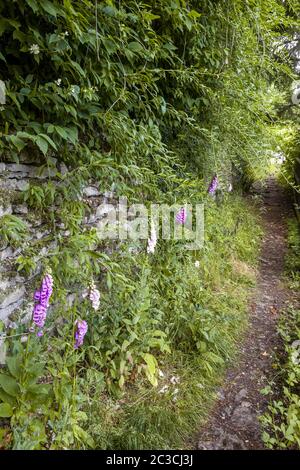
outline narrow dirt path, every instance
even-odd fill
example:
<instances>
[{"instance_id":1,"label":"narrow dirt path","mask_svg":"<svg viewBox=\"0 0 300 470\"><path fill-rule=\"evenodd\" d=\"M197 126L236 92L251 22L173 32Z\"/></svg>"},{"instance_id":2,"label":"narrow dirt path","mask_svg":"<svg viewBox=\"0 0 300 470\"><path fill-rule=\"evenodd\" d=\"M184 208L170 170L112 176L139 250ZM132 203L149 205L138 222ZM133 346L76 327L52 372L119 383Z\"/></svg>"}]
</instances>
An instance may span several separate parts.
<instances>
[{"instance_id":1,"label":"narrow dirt path","mask_svg":"<svg viewBox=\"0 0 300 470\"><path fill-rule=\"evenodd\" d=\"M278 185L274 179L269 179L265 188L261 192L263 199L263 218L265 233L261 254L258 281L251 300L249 326L240 348L237 364L228 370L224 384L218 392L218 400L206 425L200 430L198 438L198 449L262 449L261 431L258 419L267 404L267 398L261 395L260 391L272 376L272 369L273 355L280 346L279 338L276 332L276 324L279 313L286 303L293 300L294 294L286 288L281 279L283 272L286 247L286 232L285 219L290 210L291 205L284 192Z\"/></svg>"}]
</instances>

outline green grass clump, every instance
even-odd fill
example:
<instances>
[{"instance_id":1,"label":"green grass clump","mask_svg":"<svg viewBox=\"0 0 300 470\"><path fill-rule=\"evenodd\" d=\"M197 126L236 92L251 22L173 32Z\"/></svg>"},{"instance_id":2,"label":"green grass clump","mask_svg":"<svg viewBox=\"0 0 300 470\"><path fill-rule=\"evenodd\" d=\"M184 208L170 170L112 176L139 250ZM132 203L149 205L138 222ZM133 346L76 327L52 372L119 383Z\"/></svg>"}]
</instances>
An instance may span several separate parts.
<instances>
[{"instance_id":1,"label":"green grass clump","mask_svg":"<svg viewBox=\"0 0 300 470\"><path fill-rule=\"evenodd\" d=\"M172 276L164 281L159 299L160 307L164 312L162 329L168 332L171 354L162 354L157 355L158 381L157 387L153 387L145 380L129 383L119 398L113 400L104 395L103 399L92 400L87 412L89 419L89 431L93 436L97 448L122 449L171 449L192 447L196 431L207 416L216 396L216 386L221 383L226 368L235 356L237 346L240 342L247 323L247 300L255 281L255 268L260 239L262 232L257 219L243 200L238 197L231 197L221 208L213 204L207 209L206 224L206 242L202 252L185 254L179 263L172 264L171 254L166 258L172 265ZM200 261L200 268L194 268L195 257ZM186 294L179 297L178 291Z\"/></svg>"},{"instance_id":2,"label":"green grass clump","mask_svg":"<svg viewBox=\"0 0 300 470\"><path fill-rule=\"evenodd\" d=\"M270 399L267 411L262 417L262 422L264 431L262 436L266 446L271 449L300 449L300 401L299 397L300 377L300 310L296 306L291 304L282 312L278 327L278 333L281 339L283 347L281 353L278 357L274 366L277 370L276 379L276 383L269 385L262 390L263 394L269 395ZM300 249L300 241L299 226L296 219L288 219L288 252L286 256L286 276L290 289L299 290L300 280L300 265L299 261Z\"/></svg>"},{"instance_id":3,"label":"green grass clump","mask_svg":"<svg viewBox=\"0 0 300 470\"><path fill-rule=\"evenodd\" d=\"M300 288L300 233L299 224L297 220L294 218L288 220L288 252L286 258L286 273L291 287L296 290Z\"/></svg>"}]
</instances>

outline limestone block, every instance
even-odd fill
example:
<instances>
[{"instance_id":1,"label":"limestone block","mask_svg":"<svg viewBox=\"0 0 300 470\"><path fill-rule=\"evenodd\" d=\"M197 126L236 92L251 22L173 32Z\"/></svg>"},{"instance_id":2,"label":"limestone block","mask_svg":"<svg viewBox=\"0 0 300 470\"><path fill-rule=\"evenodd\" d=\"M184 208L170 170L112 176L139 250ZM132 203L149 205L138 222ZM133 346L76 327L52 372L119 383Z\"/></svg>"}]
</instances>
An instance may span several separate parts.
<instances>
[{"instance_id":1,"label":"limestone block","mask_svg":"<svg viewBox=\"0 0 300 470\"><path fill-rule=\"evenodd\" d=\"M89 197L99 196L100 194L99 190L96 187L92 186L88 186L84 188L83 192L84 196Z\"/></svg>"}]
</instances>

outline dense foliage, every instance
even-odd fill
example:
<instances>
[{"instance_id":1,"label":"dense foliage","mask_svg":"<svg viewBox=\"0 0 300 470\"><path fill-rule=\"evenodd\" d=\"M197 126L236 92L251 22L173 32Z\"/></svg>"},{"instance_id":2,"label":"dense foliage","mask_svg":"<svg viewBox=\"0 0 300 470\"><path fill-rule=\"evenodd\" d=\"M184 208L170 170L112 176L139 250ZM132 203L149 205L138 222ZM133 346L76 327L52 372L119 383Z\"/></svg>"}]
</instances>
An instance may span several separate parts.
<instances>
[{"instance_id":1,"label":"dense foliage","mask_svg":"<svg viewBox=\"0 0 300 470\"><path fill-rule=\"evenodd\" d=\"M225 361L231 357L234 340L241 326L245 299L239 293L239 287L253 282L253 271L243 263L253 265L259 236L253 216L238 197L228 194L218 203L206 193L206 186L214 172L219 175L221 189L226 190L231 172L247 186L254 172L261 170L279 141L273 127L277 107L285 98L280 87L293 75L285 63L284 51L275 57L273 53L274 41L294 19L297 2L225 1L88 1L17 0L10 2L0 1L0 49L1 78L6 83L7 103L0 110L1 160L13 156L17 162L21 154L37 155L41 168L54 168L52 156L58 160L60 170L44 184L32 183L20 197L49 224L48 250L43 251L45 240L27 244L26 224L12 215L0 220L1 237L21 249L16 268L27 277L43 267L51 267L54 279L53 310L43 339L30 335L24 344L21 339L28 333L23 324L10 331L7 368L0 376L0 416L12 419L3 431L8 446L19 449L123 446L128 447L173 445L179 422L174 417L174 401L170 398L164 423L160 413L165 399L146 384L145 379L156 387L161 363L178 371L189 370L190 392L206 401L198 381L186 365L195 362L198 376L212 384ZM206 245L200 252L184 251L181 242L160 241L153 256L146 255L145 242L105 243L97 238L96 232L82 224L89 207L80 192L89 181L96 182L101 192L114 191L115 196L127 196L130 202L183 203L206 202ZM143 416L137 421L136 407L126 401L119 422L116 414L127 384L133 397L137 387L143 386L159 405L148 421L151 401L146 403ZM89 328L83 347L73 351L74 323L78 317L88 322ZM96 314L82 292L93 281L101 292L101 309ZM191 412L184 410L184 392L175 415L187 432ZM153 430L160 419L161 438ZM71 306L66 299L69 293L75 297Z\"/></svg>"},{"instance_id":2,"label":"dense foliage","mask_svg":"<svg viewBox=\"0 0 300 470\"><path fill-rule=\"evenodd\" d=\"M276 382L267 386L262 392L271 396L267 412L263 415L262 420L264 428L263 438L267 447L274 449L300 449L300 401L299 397L300 375L300 310L291 304L282 315L278 329L278 331L283 343L283 350L277 359L275 366L278 370ZM299 291L300 283L300 242L299 225L295 219L291 219L289 223L289 250L287 258L286 268L291 288Z\"/></svg>"},{"instance_id":3,"label":"dense foliage","mask_svg":"<svg viewBox=\"0 0 300 470\"><path fill-rule=\"evenodd\" d=\"M266 156L266 125L274 115L274 104L280 99L274 86L270 86L270 77L276 82L277 67L283 66L270 57L270 51L285 22L285 8L278 2L245 2L235 1L232 5L223 1L183 2L176 1L147 3L130 1L123 5L112 2L51 2L19 1L1 4L1 74L7 86L8 103L1 112L2 132L2 153L8 149L16 155L26 146L41 151L41 162L46 163L48 154L59 152L59 159L74 167L73 183L79 183L92 170L106 190L113 183L124 192L136 180L146 194L158 196L157 191L174 190L173 179L193 169L199 178L232 162L240 168L247 164L255 165ZM161 185L162 177L165 185L170 180L170 188Z\"/></svg>"}]
</instances>

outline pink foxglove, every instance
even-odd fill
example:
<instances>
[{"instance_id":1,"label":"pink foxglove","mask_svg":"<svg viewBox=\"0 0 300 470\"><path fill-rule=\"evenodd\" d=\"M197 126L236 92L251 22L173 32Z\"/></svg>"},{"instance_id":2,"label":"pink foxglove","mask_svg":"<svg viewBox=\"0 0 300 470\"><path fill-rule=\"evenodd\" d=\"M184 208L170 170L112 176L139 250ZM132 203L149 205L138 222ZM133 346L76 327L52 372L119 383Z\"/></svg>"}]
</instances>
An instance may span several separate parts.
<instances>
[{"instance_id":1,"label":"pink foxglove","mask_svg":"<svg viewBox=\"0 0 300 470\"><path fill-rule=\"evenodd\" d=\"M74 348L77 349L83 344L84 338L87 332L88 328L87 322L84 320L76 320L75 325L76 323L75 339L75 343Z\"/></svg>"}]
</instances>

